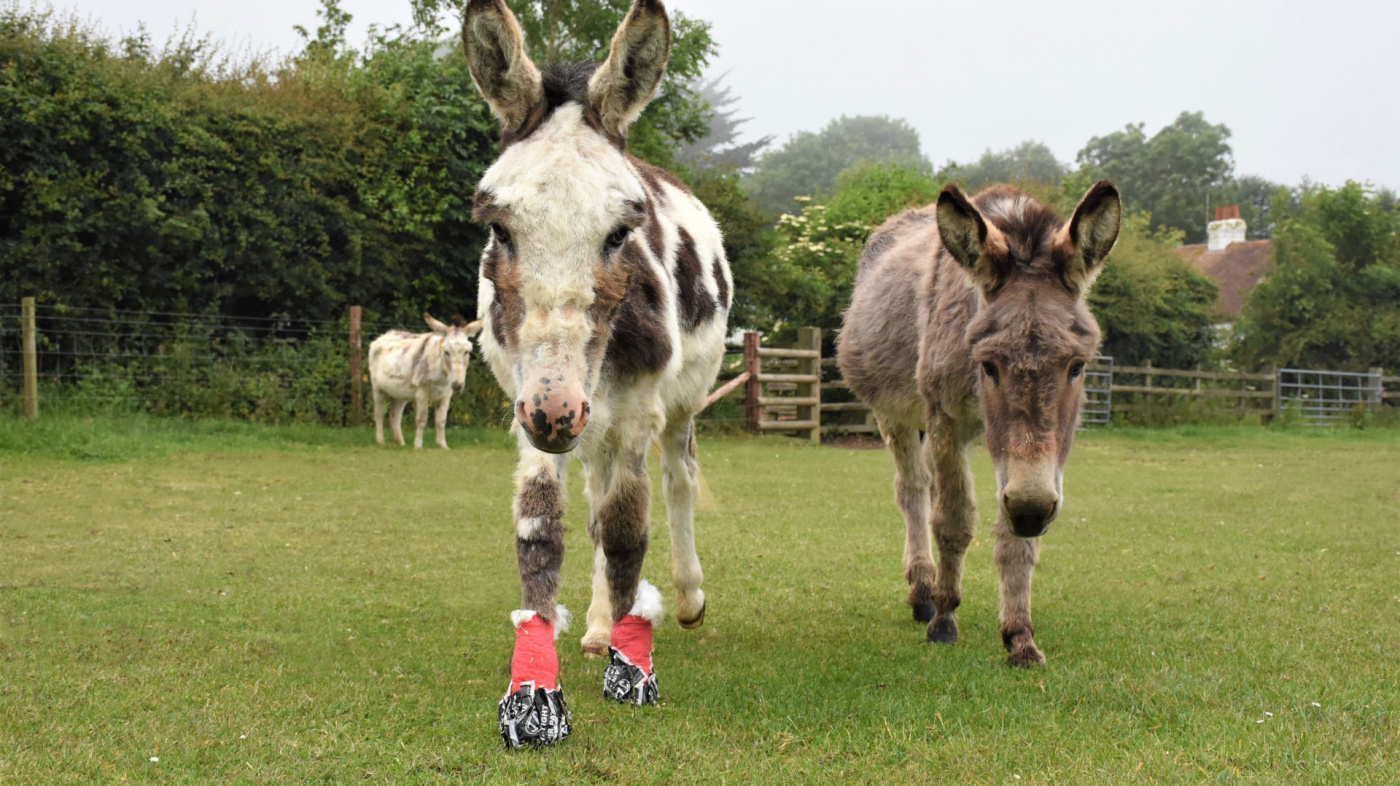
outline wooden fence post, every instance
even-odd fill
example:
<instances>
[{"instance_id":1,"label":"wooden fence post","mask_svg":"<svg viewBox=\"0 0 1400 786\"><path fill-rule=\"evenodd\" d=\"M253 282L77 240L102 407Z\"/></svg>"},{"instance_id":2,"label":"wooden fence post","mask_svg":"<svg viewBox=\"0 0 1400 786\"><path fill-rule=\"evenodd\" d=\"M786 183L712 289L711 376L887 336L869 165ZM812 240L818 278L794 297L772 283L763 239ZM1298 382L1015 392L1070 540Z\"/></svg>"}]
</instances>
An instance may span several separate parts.
<instances>
[{"instance_id":1,"label":"wooden fence post","mask_svg":"<svg viewBox=\"0 0 1400 786\"><path fill-rule=\"evenodd\" d=\"M803 327L798 330L797 348L816 351L818 357L798 359L797 373L815 375L815 381L811 383L803 383L798 386L796 396L814 399L817 403L811 406L799 406L797 410L797 420L802 421L811 421L814 425L810 431L809 438L812 442L820 443L821 437L820 410L822 364L820 354L822 346L822 332L820 328L812 327Z\"/></svg>"},{"instance_id":2,"label":"wooden fence post","mask_svg":"<svg viewBox=\"0 0 1400 786\"><path fill-rule=\"evenodd\" d=\"M363 401L361 327L362 306L354 305L349 307L350 395L350 408L348 421L351 426L358 426L362 423L364 406Z\"/></svg>"},{"instance_id":3,"label":"wooden fence post","mask_svg":"<svg viewBox=\"0 0 1400 786\"><path fill-rule=\"evenodd\" d=\"M39 418L39 402L36 339L36 306L34 297L24 297L22 301L21 319L22 325L23 405L25 417L33 422Z\"/></svg>"},{"instance_id":4,"label":"wooden fence post","mask_svg":"<svg viewBox=\"0 0 1400 786\"><path fill-rule=\"evenodd\" d=\"M1383 369L1377 366L1368 368L1368 375L1374 378L1375 383L1376 400L1375 405L1372 409L1378 409L1380 405L1384 403L1383 386Z\"/></svg>"},{"instance_id":5,"label":"wooden fence post","mask_svg":"<svg viewBox=\"0 0 1400 786\"><path fill-rule=\"evenodd\" d=\"M759 378L761 370L761 361L758 353L760 341L760 333L750 331L744 334L744 350L745 370L750 374L745 386L746 394L746 414L747 426L750 432L758 433L761 414L759 403L761 385Z\"/></svg>"}]
</instances>

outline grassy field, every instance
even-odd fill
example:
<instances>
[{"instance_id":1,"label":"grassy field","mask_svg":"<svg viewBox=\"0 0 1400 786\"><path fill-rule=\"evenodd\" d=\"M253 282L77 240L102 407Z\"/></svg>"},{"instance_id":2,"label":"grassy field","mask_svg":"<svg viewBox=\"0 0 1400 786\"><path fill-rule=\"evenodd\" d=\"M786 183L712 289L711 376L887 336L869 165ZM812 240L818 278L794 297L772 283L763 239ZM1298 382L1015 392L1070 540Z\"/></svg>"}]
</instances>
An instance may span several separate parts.
<instances>
[{"instance_id":1,"label":"grassy field","mask_svg":"<svg viewBox=\"0 0 1400 786\"><path fill-rule=\"evenodd\" d=\"M819 447L781 438L709 438L700 447L710 497L696 525L710 610L702 630L659 629L656 650L664 704L647 710L606 704L600 693L603 664L578 654L579 628L561 641L563 676L577 731L562 747L506 754L496 733L495 707L506 685L518 584L509 512L513 451L498 433L452 432L453 453L376 449L368 432L149 421L60 421L0 424L0 783L554 783L1395 783L1400 780L1400 431L1293 433L1240 428L1105 432L1083 437L1069 466L1065 514L1046 538L1034 596L1037 639L1050 663L1030 672L1003 666L989 535L992 483L985 451L976 456L984 523L969 556L959 646L929 647L903 601L902 538L886 452ZM579 472L574 472L563 602L580 614L587 607L589 558ZM655 526L645 575L668 591L665 523Z\"/></svg>"}]
</instances>

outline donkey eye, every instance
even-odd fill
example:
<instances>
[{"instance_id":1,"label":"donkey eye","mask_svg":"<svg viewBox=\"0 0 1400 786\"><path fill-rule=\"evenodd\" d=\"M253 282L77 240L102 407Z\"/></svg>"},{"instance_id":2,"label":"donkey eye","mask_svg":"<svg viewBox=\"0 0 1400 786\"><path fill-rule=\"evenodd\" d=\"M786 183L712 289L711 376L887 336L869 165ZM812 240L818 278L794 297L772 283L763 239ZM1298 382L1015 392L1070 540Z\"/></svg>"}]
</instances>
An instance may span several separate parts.
<instances>
[{"instance_id":1,"label":"donkey eye","mask_svg":"<svg viewBox=\"0 0 1400 786\"><path fill-rule=\"evenodd\" d=\"M631 228L624 226L620 226L611 233L607 238L605 242L605 251L609 254L615 253L625 242L631 232Z\"/></svg>"},{"instance_id":2,"label":"donkey eye","mask_svg":"<svg viewBox=\"0 0 1400 786\"><path fill-rule=\"evenodd\" d=\"M983 373L996 385L999 381L999 373L995 364L991 362L983 362L981 365Z\"/></svg>"},{"instance_id":3,"label":"donkey eye","mask_svg":"<svg viewBox=\"0 0 1400 786\"><path fill-rule=\"evenodd\" d=\"M490 226L492 234L498 244L510 249L513 245L511 237L508 231L502 225L493 222Z\"/></svg>"},{"instance_id":4,"label":"donkey eye","mask_svg":"<svg viewBox=\"0 0 1400 786\"><path fill-rule=\"evenodd\" d=\"M1078 379L1083 373L1086 364L1082 361L1076 361L1071 366L1069 370L1069 380L1072 382Z\"/></svg>"}]
</instances>

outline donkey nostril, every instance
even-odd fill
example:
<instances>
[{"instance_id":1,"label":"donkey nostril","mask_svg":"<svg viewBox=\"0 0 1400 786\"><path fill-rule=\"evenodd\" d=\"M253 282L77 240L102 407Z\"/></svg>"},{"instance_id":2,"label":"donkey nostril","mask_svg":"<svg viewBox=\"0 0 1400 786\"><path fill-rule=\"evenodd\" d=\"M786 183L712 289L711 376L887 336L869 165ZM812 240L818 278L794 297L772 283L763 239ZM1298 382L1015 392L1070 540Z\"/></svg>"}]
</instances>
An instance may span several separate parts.
<instances>
[{"instance_id":1,"label":"donkey nostril","mask_svg":"<svg viewBox=\"0 0 1400 786\"><path fill-rule=\"evenodd\" d=\"M530 430L530 422L526 412L525 402L521 400L517 402L516 413L517 420L529 431Z\"/></svg>"}]
</instances>

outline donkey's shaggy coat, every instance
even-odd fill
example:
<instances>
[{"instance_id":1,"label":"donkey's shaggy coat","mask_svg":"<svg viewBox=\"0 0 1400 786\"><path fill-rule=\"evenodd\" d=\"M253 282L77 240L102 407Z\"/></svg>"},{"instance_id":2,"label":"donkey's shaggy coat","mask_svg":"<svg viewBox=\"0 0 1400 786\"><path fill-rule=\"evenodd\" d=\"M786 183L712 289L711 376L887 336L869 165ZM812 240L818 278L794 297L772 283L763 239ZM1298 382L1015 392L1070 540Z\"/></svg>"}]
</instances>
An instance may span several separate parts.
<instances>
[{"instance_id":1,"label":"donkey's shaggy coat","mask_svg":"<svg viewBox=\"0 0 1400 786\"><path fill-rule=\"evenodd\" d=\"M1045 660L1033 641L1030 608L1030 576L1037 559L1039 539L1058 513L1062 502L1062 479L1083 395L1081 372L1099 344L1099 329L1085 303L1085 294L1117 237L1121 210L1117 189L1104 180L1090 188L1067 224L1025 193L1000 185L969 199L955 186L947 186L934 206L909 211L887 221L868 241L838 344L839 365L851 389L872 407L896 464L896 500L906 520L905 571L915 618L928 623L929 641L956 643L963 559L977 521L967 450L983 428L996 469L998 489L995 559L1001 575L1001 632L1012 665L1028 665ZM938 543L939 561L935 570L930 534Z\"/></svg>"}]
</instances>

